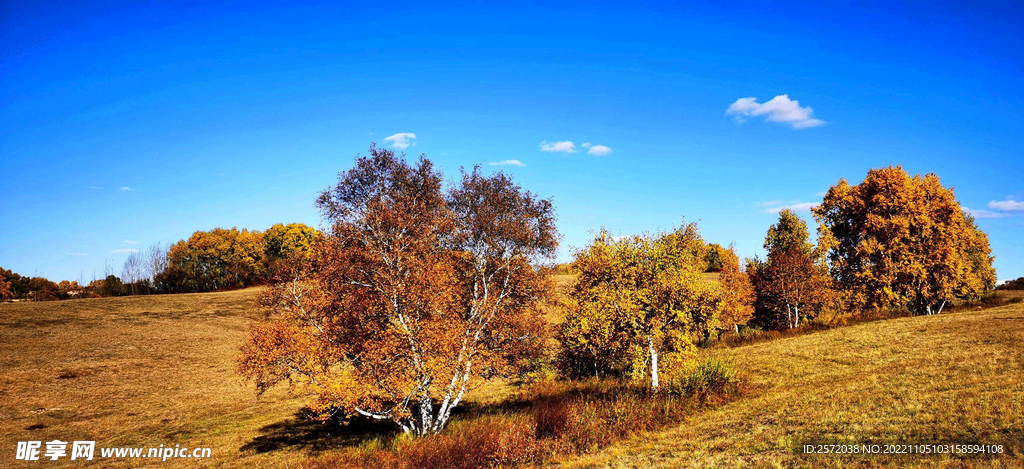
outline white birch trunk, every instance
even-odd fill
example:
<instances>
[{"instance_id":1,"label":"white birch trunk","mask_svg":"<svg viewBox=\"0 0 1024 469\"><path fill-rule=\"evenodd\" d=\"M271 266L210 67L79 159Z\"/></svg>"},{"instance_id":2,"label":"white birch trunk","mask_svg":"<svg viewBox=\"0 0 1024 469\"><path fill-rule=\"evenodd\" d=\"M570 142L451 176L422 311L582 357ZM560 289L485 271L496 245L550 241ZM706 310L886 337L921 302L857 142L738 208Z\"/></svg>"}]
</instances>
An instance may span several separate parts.
<instances>
[{"instance_id":1,"label":"white birch trunk","mask_svg":"<svg viewBox=\"0 0 1024 469\"><path fill-rule=\"evenodd\" d=\"M651 386L653 391L657 392L659 387L658 353L653 344L653 338L649 336L648 341L650 357L651 377Z\"/></svg>"}]
</instances>

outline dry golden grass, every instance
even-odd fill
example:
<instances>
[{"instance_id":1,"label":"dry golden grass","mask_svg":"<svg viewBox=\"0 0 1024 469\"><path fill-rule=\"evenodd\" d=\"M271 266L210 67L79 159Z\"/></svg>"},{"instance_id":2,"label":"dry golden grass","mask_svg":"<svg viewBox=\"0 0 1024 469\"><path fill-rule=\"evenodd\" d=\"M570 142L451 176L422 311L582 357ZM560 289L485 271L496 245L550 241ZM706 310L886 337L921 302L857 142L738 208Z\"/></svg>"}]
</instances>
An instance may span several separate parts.
<instances>
[{"instance_id":1,"label":"dry golden grass","mask_svg":"<svg viewBox=\"0 0 1024 469\"><path fill-rule=\"evenodd\" d=\"M12 465L16 441L95 440L99 446L169 446L212 447L212 460L170 460L160 465L181 466L236 464L240 466L264 465L300 455L297 448L261 453L241 448L273 443L258 439L267 435L260 429L274 425L300 433L307 430L293 418L303 401L278 390L257 401L251 387L245 387L234 371L234 358L250 322L258 314L254 305L256 289L219 293L74 300L58 302L0 304L0 403L0 454L5 455L0 466ZM100 460L97 456L92 465L141 464L146 460ZM47 467L83 463L66 458L34 464Z\"/></svg>"},{"instance_id":2,"label":"dry golden grass","mask_svg":"<svg viewBox=\"0 0 1024 469\"><path fill-rule=\"evenodd\" d=\"M742 347L713 351L733 361L752 389L743 399L695 414L675 428L608 448L604 451L565 463L570 467L880 467L1024 467L1024 304L1018 303L988 310L872 322ZM975 443L1002 444L1012 455L966 457L804 456L800 447L807 443L868 443Z\"/></svg>"}]
</instances>

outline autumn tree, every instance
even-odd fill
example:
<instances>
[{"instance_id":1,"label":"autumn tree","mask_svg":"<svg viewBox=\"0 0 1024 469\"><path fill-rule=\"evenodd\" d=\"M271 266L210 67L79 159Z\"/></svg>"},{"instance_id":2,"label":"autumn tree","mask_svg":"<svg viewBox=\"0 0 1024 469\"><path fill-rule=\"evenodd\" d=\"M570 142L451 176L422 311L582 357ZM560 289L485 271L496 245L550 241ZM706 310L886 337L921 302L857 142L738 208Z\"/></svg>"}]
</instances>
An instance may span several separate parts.
<instances>
[{"instance_id":1,"label":"autumn tree","mask_svg":"<svg viewBox=\"0 0 1024 469\"><path fill-rule=\"evenodd\" d=\"M739 331L739 326L748 323L753 316L756 297L749 275L740 269L734 246L730 246L727 252L730 256L720 256L729 259L736 259L735 263L731 261L724 263L720 274L719 281L722 287L722 300L717 318L720 329Z\"/></svg>"},{"instance_id":2,"label":"autumn tree","mask_svg":"<svg viewBox=\"0 0 1024 469\"><path fill-rule=\"evenodd\" d=\"M334 415L357 416L393 421L408 434L419 435L440 432L466 394L481 377L518 375L538 359L544 340L544 328L537 301L548 291L544 279L532 265L553 255L558 239L552 204L522 189L503 173L486 176L477 168L463 174L460 184L445 191L442 176L424 156L414 166L391 151L371 146L369 156L358 158L353 168L339 175L338 184L322 193L317 201L330 230L313 241L310 270L273 288L265 301L272 314L252 329L239 361L240 374L254 381L260 394L281 381L296 382L317 396L311 408L324 418Z\"/></svg>"},{"instance_id":3,"label":"autumn tree","mask_svg":"<svg viewBox=\"0 0 1024 469\"><path fill-rule=\"evenodd\" d=\"M1019 277L1016 279L1007 281L1000 285L995 288L997 290L1024 290L1024 277Z\"/></svg>"},{"instance_id":4,"label":"autumn tree","mask_svg":"<svg viewBox=\"0 0 1024 469\"><path fill-rule=\"evenodd\" d=\"M0 277L0 300L13 298L14 294L10 282L6 278Z\"/></svg>"},{"instance_id":5,"label":"autumn tree","mask_svg":"<svg viewBox=\"0 0 1024 469\"><path fill-rule=\"evenodd\" d=\"M733 265L737 270L739 267L739 259L732 248L726 248L716 243L712 243L707 246L707 253L705 257L707 263L706 272L721 272Z\"/></svg>"},{"instance_id":6,"label":"autumn tree","mask_svg":"<svg viewBox=\"0 0 1024 469\"><path fill-rule=\"evenodd\" d=\"M706 247L699 235L696 224L691 223L675 231L657 236L634 236L616 240L605 230L601 230L590 245L576 254L572 268L579 274L569 293L567 316L560 330L563 345L562 358L563 368L575 375L629 372L636 379L646 373L652 390L658 390L660 383L660 357L667 352L673 362L686 361L693 352L694 337L705 336L721 300L721 291L715 283L704 281Z\"/></svg>"},{"instance_id":7,"label":"autumn tree","mask_svg":"<svg viewBox=\"0 0 1024 469\"><path fill-rule=\"evenodd\" d=\"M870 170L862 183L852 186L843 179L830 188L821 205L813 210L819 225L819 242L827 254L832 275L857 306L873 308L905 308L920 314L940 312L949 300L975 298L993 286L995 277L988 240L957 202L952 189L943 187L935 174L911 176L898 166Z\"/></svg>"},{"instance_id":8,"label":"autumn tree","mask_svg":"<svg viewBox=\"0 0 1024 469\"><path fill-rule=\"evenodd\" d=\"M794 328L799 326L802 319L810 318L827 306L831 298L830 284L826 267L808 240L809 235L806 223L790 210L781 210L777 223L769 227L764 244L767 254L765 261L756 258L750 262L747 269L756 295L755 317L758 324L766 328Z\"/></svg>"},{"instance_id":9,"label":"autumn tree","mask_svg":"<svg viewBox=\"0 0 1024 469\"><path fill-rule=\"evenodd\" d=\"M171 246L167 254L166 267L162 273L158 275L157 282L163 291L195 292L244 287L260 282L266 278L265 248L261 232L235 228L227 229L216 228L210 231L196 231L189 239L177 242Z\"/></svg>"},{"instance_id":10,"label":"autumn tree","mask_svg":"<svg viewBox=\"0 0 1024 469\"><path fill-rule=\"evenodd\" d=\"M315 240L320 234L317 229L301 223L291 223L287 224L276 224L262 233L265 247L268 275L274 278L286 278L294 273L295 269L307 269Z\"/></svg>"}]
</instances>

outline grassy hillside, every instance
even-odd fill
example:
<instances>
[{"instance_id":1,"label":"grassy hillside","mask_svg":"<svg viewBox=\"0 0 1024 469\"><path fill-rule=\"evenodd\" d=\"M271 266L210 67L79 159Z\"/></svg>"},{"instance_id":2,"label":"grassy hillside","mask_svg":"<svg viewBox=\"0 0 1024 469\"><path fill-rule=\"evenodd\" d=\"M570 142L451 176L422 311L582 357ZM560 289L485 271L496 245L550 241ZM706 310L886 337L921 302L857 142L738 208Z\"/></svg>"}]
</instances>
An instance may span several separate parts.
<instances>
[{"instance_id":1,"label":"grassy hillside","mask_svg":"<svg viewBox=\"0 0 1024 469\"><path fill-rule=\"evenodd\" d=\"M787 466L886 467L905 462L941 463L941 458L894 460L879 456L840 459L805 458L797 452L803 442L869 442L998 443L1016 452L1014 457L967 458L968 466L1021 467L1024 433L1024 305L1018 304L982 311L876 322L732 349L714 350L733 359L751 388L747 395L730 404L698 413L678 427L563 464L572 467ZM254 306L256 289L223 293L0 304L0 454L13 455L17 440L96 440L98 446L151 446L180 444L213 447L213 458L203 465L238 467L293 467L315 453L354 441L360 429L318 424L300 418L304 400L277 389L257 401L252 390L234 374L234 359L249 323L259 315ZM498 399L508 391L497 382L474 399ZM168 460L159 466L194 467L199 460ZM56 467L73 463L66 459L36 464Z\"/></svg>"},{"instance_id":2,"label":"grassy hillside","mask_svg":"<svg viewBox=\"0 0 1024 469\"><path fill-rule=\"evenodd\" d=\"M676 428L620 445L566 464L570 467L889 467L901 466L976 467L1024 467L1024 304L1019 303L986 310L873 322L749 346L714 351L731 359L752 388L743 399L694 415ZM1014 455L955 458L938 456L922 457L855 456L849 457L803 456L801 446L808 443L873 443L900 443L1001 444Z\"/></svg>"}]
</instances>

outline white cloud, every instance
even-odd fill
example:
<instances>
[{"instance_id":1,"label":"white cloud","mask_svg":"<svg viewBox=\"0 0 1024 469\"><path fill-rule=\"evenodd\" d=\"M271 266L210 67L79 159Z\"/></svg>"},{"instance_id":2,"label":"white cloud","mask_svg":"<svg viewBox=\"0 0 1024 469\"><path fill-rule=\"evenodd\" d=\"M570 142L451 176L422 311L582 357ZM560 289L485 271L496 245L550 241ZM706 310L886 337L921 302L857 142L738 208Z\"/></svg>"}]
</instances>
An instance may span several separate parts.
<instances>
[{"instance_id":1,"label":"white cloud","mask_svg":"<svg viewBox=\"0 0 1024 469\"><path fill-rule=\"evenodd\" d=\"M977 219L988 219L1005 218L1011 215L1004 212L1000 212L983 209L971 209L963 206L963 210L967 212Z\"/></svg>"},{"instance_id":2,"label":"white cloud","mask_svg":"<svg viewBox=\"0 0 1024 469\"><path fill-rule=\"evenodd\" d=\"M385 138L385 142L391 142L392 147L403 150L415 144L414 140L417 138L415 133L397 133Z\"/></svg>"},{"instance_id":3,"label":"white cloud","mask_svg":"<svg viewBox=\"0 0 1024 469\"><path fill-rule=\"evenodd\" d=\"M87 186L87 189L92 190L102 190L102 186L98 186L92 185L91 186Z\"/></svg>"},{"instance_id":4,"label":"white cloud","mask_svg":"<svg viewBox=\"0 0 1024 469\"><path fill-rule=\"evenodd\" d=\"M547 152L553 152L575 153L575 144L571 141L566 141L550 142L542 141L541 144L541 150Z\"/></svg>"},{"instance_id":5,"label":"white cloud","mask_svg":"<svg viewBox=\"0 0 1024 469\"><path fill-rule=\"evenodd\" d=\"M583 148L590 148L592 145L593 144L589 142L585 142L580 146Z\"/></svg>"},{"instance_id":6,"label":"white cloud","mask_svg":"<svg viewBox=\"0 0 1024 469\"><path fill-rule=\"evenodd\" d=\"M84 257L91 256L89 255L91 254L87 253L86 253L66 252L65 254L69 256L76 257Z\"/></svg>"},{"instance_id":7,"label":"white cloud","mask_svg":"<svg viewBox=\"0 0 1024 469\"><path fill-rule=\"evenodd\" d=\"M768 213L775 214L787 209L796 212L806 212L820 204L819 202L801 202L792 204L770 207L764 210L764 213Z\"/></svg>"},{"instance_id":8,"label":"white cloud","mask_svg":"<svg viewBox=\"0 0 1024 469\"><path fill-rule=\"evenodd\" d=\"M732 115L737 122L743 122L748 117L765 116L768 121L788 124L796 129L810 128L825 125L825 121L813 117L813 109L809 106L801 107L798 101L789 99L787 94L777 96L765 103L758 103L755 97L741 98L734 102L726 111L726 115Z\"/></svg>"},{"instance_id":9,"label":"white cloud","mask_svg":"<svg viewBox=\"0 0 1024 469\"><path fill-rule=\"evenodd\" d=\"M513 159L509 160L505 160L497 162L488 162L487 164L490 166L518 166L522 167L527 165L518 160Z\"/></svg>"},{"instance_id":10,"label":"white cloud","mask_svg":"<svg viewBox=\"0 0 1024 469\"><path fill-rule=\"evenodd\" d=\"M113 254L127 254L138 253L139 251L138 249L128 248L118 248L120 249L115 249L110 252Z\"/></svg>"},{"instance_id":11,"label":"white cloud","mask_svg":"<svg viewBox=\"0 0 1024 469\"><path fill-rule=\"evenodd\" d=\"M121 191L131 191L133 190L129 187L127 186L123 186L118 189Z\"/></svg>"},{"instance_id":12,"label":"white cloud","mask_svg":"<svg viewBox=\"0 0 1024 469\"><path fill-rule=\"evenodd\" d=\"M606 156L612 152L612 148L602 145L593 145L588 152L589 155L602 156Z\"/></svg>"},{"instance_id":13,"label":"white cloud","mask_svg":"<svg viewBox=\"0 0 1024 469\"><path fill-rule=\"evenodd\" d=\"M996 210L1007 211L1024 211L1024 202L1012 200L997 201L993 200L988 203L988 208Z\"/></svg>"}]
</instances>

